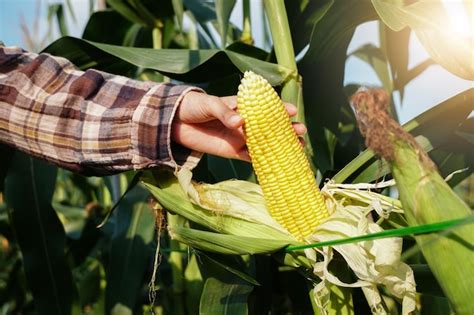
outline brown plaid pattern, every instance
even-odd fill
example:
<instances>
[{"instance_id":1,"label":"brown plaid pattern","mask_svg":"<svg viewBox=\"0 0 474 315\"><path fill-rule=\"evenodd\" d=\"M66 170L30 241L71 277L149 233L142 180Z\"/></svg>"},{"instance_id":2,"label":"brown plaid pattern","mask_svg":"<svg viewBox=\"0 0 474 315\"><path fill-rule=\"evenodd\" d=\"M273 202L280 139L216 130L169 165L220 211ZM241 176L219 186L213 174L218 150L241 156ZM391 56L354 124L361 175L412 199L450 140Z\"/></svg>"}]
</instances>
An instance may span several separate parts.
<instances>
[{"instance_id":1,"label":"brown plaid pattern","mask_svg":"<svg viewBox=\"0 0 474 315\"><path fill-rule=\"evenodd\" d=\"M172 145L170 140L171 124L177 107L185 94L192 90L202 90L189 86L143 82L94 70L78 71L69 60L45 54L35 54L26 52L18 48L0 46L0 142L32 155L49 161L61 167L88 175L106 175L132 169L142 169L162 165L174 168L181 166L192 168L199 162L200 155L176 144Z\"/></svg>"}]
</instances>

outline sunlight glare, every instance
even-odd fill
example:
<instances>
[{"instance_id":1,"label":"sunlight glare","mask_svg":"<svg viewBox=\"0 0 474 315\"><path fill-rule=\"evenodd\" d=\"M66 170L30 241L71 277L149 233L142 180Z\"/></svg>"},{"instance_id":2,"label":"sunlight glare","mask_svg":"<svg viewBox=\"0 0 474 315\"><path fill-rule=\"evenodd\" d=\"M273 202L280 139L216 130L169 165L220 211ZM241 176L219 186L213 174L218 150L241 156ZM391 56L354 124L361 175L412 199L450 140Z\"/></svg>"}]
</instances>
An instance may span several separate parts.
<instances>
[{"instance_id":1,"label":"sunlight glare","mask_svg":"<svg viewBox=\"0 0 474 315\"><path fill-rule=\"evenodd\" d=\"M467 6L464 5L463 0L443 0L444 7L445 7L447 12L450 19L450 25L453 31L458 35L465 38L472 38L474 35L473 25L470 25L474 19L474 5L471 4L471 12L468 12ZM469 1L474 1L474 0L466 0Z\"/></svg>"}]
</instances>

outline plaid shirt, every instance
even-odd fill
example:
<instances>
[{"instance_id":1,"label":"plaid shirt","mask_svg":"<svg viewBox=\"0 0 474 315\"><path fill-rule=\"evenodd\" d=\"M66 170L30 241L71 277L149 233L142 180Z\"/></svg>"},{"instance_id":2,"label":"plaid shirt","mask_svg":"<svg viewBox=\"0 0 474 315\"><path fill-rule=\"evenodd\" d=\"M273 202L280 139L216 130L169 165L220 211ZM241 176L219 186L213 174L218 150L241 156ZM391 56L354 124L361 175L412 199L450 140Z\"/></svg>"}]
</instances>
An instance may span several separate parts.
<instances>
[{"instance_id":1,"label":"plaid shirt","mask_svg":"<svg viewBox=\"0 0 474 315\"><path fill-rule=\"evenodd\" d=\"M162 165L174 168L181 167L193 168L199 160L200 154L189 150L175 143L170 140L171 124L178 105L186 93L192 90L203 91L189 86L143 82L94 70L78 71L69 60L45 54L33 54L14 47L3 47L0 41L0 142L32 155L46 160L64 168L88 175L106 175L132 169L142 169Z\"/></svg>"}]
</instances>

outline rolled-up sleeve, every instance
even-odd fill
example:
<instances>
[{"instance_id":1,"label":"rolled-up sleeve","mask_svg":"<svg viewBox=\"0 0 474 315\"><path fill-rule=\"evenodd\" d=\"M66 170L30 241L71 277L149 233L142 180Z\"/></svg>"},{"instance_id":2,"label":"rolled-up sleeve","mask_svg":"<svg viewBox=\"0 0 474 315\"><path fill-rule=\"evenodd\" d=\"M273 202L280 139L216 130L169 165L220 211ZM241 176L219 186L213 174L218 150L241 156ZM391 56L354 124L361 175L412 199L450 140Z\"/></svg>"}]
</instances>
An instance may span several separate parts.
<instances>
[{"instance_id":1,"label":"rolled-up sleeve","mask_svg":"<svg viewBox=\"0 0 474 315\"><path fill-rule=\"evenodd\" d=\"M69 60L45 54L37 54L29 53L15 47L0 47L0 142L31 155L44 159L64 168L87 175L107 175L133 169L138 170L162 165L174 168L184 167L193 168L200 159L201 154L172 143L171 138L171 125L177 108L188 91L203 91L197 88L185 85L161 84L139 81L94 70L78 71Z\"/></svg>"}]
</instances>

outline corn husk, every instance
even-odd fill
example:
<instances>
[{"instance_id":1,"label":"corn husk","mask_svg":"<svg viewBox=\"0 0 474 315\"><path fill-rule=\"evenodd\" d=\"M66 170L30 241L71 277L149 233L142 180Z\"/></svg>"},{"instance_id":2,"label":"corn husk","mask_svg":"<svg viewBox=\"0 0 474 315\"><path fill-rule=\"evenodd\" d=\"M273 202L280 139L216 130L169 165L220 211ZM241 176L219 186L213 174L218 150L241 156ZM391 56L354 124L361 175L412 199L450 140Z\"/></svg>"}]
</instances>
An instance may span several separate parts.
<instances>
[{"instance_id":1,"label":"corn husk","mask_svg":"<svg viewBox=\"0 0 474 315\"><path fill-rule=\"evenodd\" d=\"M409 266L400 261L402 238L387 238L378 240L339 245L316 250L323 256L323 261L317 261L315 253L311 253L310 249L306 250L307 257L312 257L314 268L314 273L323 281L315 287L314 293L321 309L326 309L325 302L329 301L329 284L345 287L361 287L374 314L386 314L387 312L384 307L377 286L381 285L394 296L402 300L402 314L408 314L415 309L415 298L416 288L413 272ZM320 242L379 232L383 230L380 226L370 220L370 212L375 211L372 206L363 207L359 206L339 206L335 213L325 222L321 224L311 238L312 242ZM333 257L334 250L338 252L345 260L350 268L359 280L353 283L345 283L329 272L328 267Z\"/></svg>"},{"instance_id":2,"label":"corn husk","mask_svg":"<svg viewBox=\"0 0 474 315\"><path fill-rule=\"evenodd\" d=\"M205 231L195 228L180 226L168 226L171 237L195 248L213 252L232 254L246 254L269 253L277 251L291 244L299 243L271 217L266 210L262 193L255 190L255 184L243 181L239 184L227 182L233 187L240 184L241 190L241 198L224 183L220 183L216 188L204 183L202 189L199 184L190 182L190 170L182 169L176 176L169 172L164 171L156 175L156 180L152 178L145 178L143 184L163 207L173 213L181 216L209 231ZM241 209L247 211L249 215L245 218ZM217 194L217 187L224 188ZM228 207L232 202L235 207ZM220 209L219 205L227 205ZM255 206L260 202L260 207Z\"/></svg>"},{"instance_id":3,"label":"corn husk","mask_svg":"<svg viewBox=\"0 0 474 315\"><path fill-rule=\"evenodd\" d=\"M472 214L468 206L457 196L437 172L424 167L420 161L417 153L412 149L402 144L398 144L396 151L398 162L392 164L392 172L397 182L401 200L405 207L407 220L410 225L415 225L464 218ZM416 237L417 242L432 271L446 295L449 299L456 314L474 314L474 303L472 296L474 289L474 226L466 225L444 233L424 235Z\"/></svg>"},{"instance_id":4,"label":"corn husk","mask_svg":"<svg viewBox=\"0 0 474 315\"><path fill-rule=\"evenodd\" d=\"M262 190L259 185L254 183L240 180L227 180L215 184L195 183L191 182L192 172L186 169L182 169L177 176L181 186L186 192L190 198L191 202L217 214L224 214L228 216L269 226L289 236L289 232L278 223L269 213L266 208Z\"/></svg>"},{"instance_id":5,"label":"corn husk","mask_svg":"<svg viewBox=\"0 0 474 315\"><path fill-rule=\"evenodd\" d=\"M395 179L407 221L411 225L418 225L465 218L471 215L471 210L452 190L439 174L434 164L411 135L402 129L386 112L388 105L389 98L383 91L377 90L359 91L353 98L353 102L362 134L366 137L366 145L390 163L392 174ZM472 298L474 290L474 229L472 225L464 225L453 230L442 233L422 235L416 237L417 242L432 271L449 300L456 314L474 314L474 302Z\"/></svg>"},{"instance_id":6,"label":"corn husk","mask_svg":"<svg viewBox=\"0 0 474 315\"><path fill-rule=\"evenodd\" d=\"M288 246L301 244L273 219L269 213L260 187L256 184L244 181L234 180L224 181L216 184L196 183L191 180L192 176L190 170L182 169L175 175L168 173L156 174L156 180L148 178L143 182L162 206L172 212L187 218L190 222L198 224L201 228L194 226L168 226L169 232L172 238L195 248L207 251L228 254L267 254L276 252ZM385 313L377 286L384 286L388 292L403 302L404 315L414 309L415 286L411 269L400 261L402 238L391 238L322 248L321 250L308 250L285 255L283 262L292 267L306 269L305 277L312 273L315 281L314 298L321 313L325 315L333 294L338 294L334 287L361 287L375 315ZM314 242L337 239L381 231L382 227L371 221L371 212L375 211L387 219L393 214L403 212L397 200L374 193L371 189L392 185L392 182L358 185L344 185L328 182L321 191L332 214L328 220L317 228L308 241ZM351 284L340 281L326 269L333 256L334 249L340 253L359 280Z\"/></svg>"}]
</instances>

